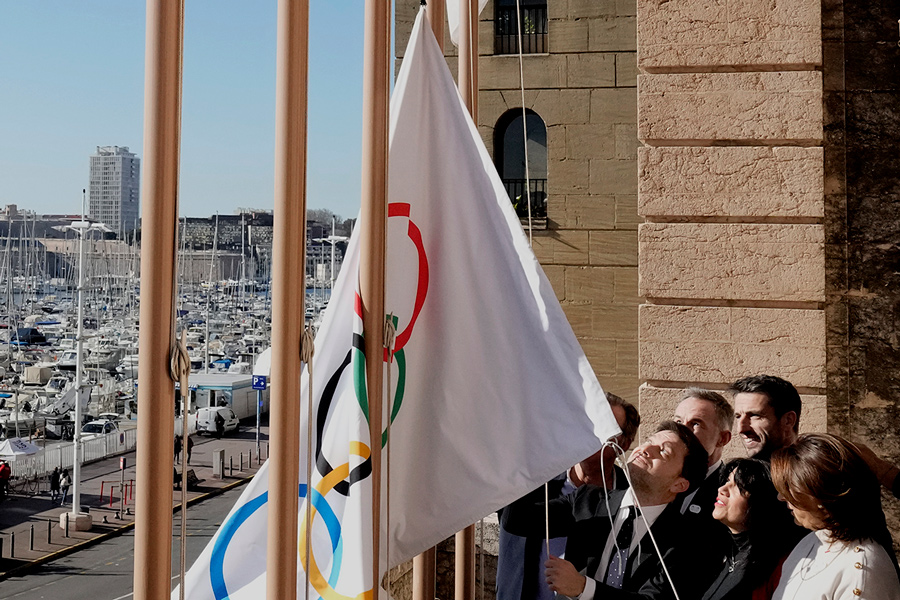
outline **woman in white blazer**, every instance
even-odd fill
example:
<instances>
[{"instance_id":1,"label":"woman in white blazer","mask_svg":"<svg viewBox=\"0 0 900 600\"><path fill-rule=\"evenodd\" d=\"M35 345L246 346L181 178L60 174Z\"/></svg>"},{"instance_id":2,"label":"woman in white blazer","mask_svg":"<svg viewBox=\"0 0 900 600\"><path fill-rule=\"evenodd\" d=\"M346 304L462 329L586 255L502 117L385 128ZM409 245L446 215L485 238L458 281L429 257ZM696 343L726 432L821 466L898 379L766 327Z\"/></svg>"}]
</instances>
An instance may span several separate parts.
<instances>
[{"instance_id":1,"label":"woman in white blazer","mask_svg":"<svg viewBox=\"0 0 900 600\"><path fill-rule=\"evenodd\" d=\"M779 450L772 457L771 469L773 482L792 512L796 522L811 531L793 550L783 565L780 580L773 596L775 600L811 599L822 600L900 600L900 579L881 505L879 483L853 444L837 436L826 434L803 434L793 446Z\"/></svg>"}]
</instances>

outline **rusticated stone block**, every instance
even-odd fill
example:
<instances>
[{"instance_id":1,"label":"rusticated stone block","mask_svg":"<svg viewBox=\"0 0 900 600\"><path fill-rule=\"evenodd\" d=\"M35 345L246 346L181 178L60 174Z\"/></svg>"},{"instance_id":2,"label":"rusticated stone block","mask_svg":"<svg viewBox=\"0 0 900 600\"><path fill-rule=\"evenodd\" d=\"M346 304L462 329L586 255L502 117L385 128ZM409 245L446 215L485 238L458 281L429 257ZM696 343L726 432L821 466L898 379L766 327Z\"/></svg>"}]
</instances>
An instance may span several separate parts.
<instances>
[{"instance_id":1,"label":"rusticated stone block","mask_svg":"<svg viewBox=\"0 0 900 600\"><path fill-rule=\"evenodd\" d=\"M778 375L801 387L825 387L826 335L825 311L819 310L646 305L641 305L639 312L640 376L648 380L730 382L749 374L766 373Z\"/></svg>"},{"instance_id":2,"label":"rusticated stone block","mask_svg":"<svg viewBox=\"0 0 900 600\"><path fill-rule=\"evenodd\" d=\"M639 411L642 421L640 436L642 440L654 431L658 423L674 416L674 411L682 396L683 390L679 388L667 388L657 387L644 383L639 387ZM828 431L824 421L826 404L826 397L822 395L801 395L802 406L800 422L800 432L823 432ZM725 459L745 457L746 453L740 440L735 436L730 444L724 450L723 455ZM731 402L731 396L726 392L721 392ZM732 383L723 381L718 383Z\"/></svg>"},{"instance_id":3,"label":"rusticated stone block","mask_svg":"<svg viewBox=\"0 0 900 600\"><path fill-rule=\"evenodd\" d=\"M590 164L590 191L594 194L629 194L633 195L637 193L637 166L635 160L615 160L591 159Z\"/></svg>"},{"instance_id":4,"label":"rusticated stone block","mask_svg":"<svg viewBox=\"0 0 900 600\"><path fill-rule=\"evenodd\" d=\"M565 270L567 267L563 266L546 264L548 265L542 265L544 271L556 295L557 299L561 302L565 300Z\"/></svg>"},{"instance_id":5,"label":"rusticated stone block","mask_svg":"<svg viewBox=\"0 0 900 600\"><path fill-rule=\"evenodd\" d=\"M602 339L590 337L581 337L580 332L573 327L577 338L592 368L597 375L616 375L616 345L608 339Z\"/></svg>"},{"instance_id":6,"label":"rusticated stone block","mask_svg":"<svg viewBox=\"0 0 900 600\"><path fill-rule=\"evenodd\" d=\"M586 52L588 49L588 21L583 19L579 20L561 19L554 19L549 24L548 30L549 36L549 45L554 51L559 53L578 52Z\"/></svg>"},{"instance_id":7,"label":"rusticated stone block","mask_svg":"<svg viewBox=\"0 0 900 600\"><path fill-rule=\"evenodd\" d=\"M589 231L590 265L626 266L636 266L638 261L638 247L636 231Z\"/></svg>"},{"instance_id":8,"label":"rusticated stone block","mask_svg":"<svg viewBox=\"0 0 900 600\"><path fill-rule=\"evenodd\" d=\"M578 15L582 20L597 17L615 16L617 14L616 5L616 0L569 0L567 9L569 10L566 16L570 15ZM551 2L547 4L552 13L553 7L559 7L563 13L567 10L565 3L557 3Z\"/></svg>"},{"instance_id":9,"label":"rusticated stone block","mask_svg":"<svg viewBox=\"0 0 900 600\"><path fill-rule=\"evenodd\" d=\"M533 88L559 88L564 86L566 78L566 64L565 55L536 55L529 57L524 66L525 81ZM480 61L480 67L479 79L489 84L491 89L518 89L520 84L517 57L513 55L505 56L493 56L489 59Z\"/></svg>"},{"instance_id":10,"label":"rusticated stone block","mask_svg":"<svg viewBox=\"0 0 900 600\"><path fill-rule=\"evenodd\" d=\"M623 194L616 197L616 221L615 225L616 229L627 229L636 230L639 224L643 221L637 214L637 194Z\"/></svg>"},{"instance_id":11,"label":"rusticated stone block","mask_svg":"<svg viewBox=\"0 0 900 600\"><path fill-rule=\"evenodd\" d=\"M730 224L644 223L639 226L640 271L640 295L650 298L679 298L780 301L824 301L825 267L823 226L819 225Z\"/></svg>"},{"instance_id":12,"label":"rusticated stone block","mask_svg":"<svg viewBox=\"0 0 900 600\"><path fill-rule=\"evenodd\" d=\"M638 150L639 195L639 213L646 216L753 216L824 217L824 194L823 151L821 147L804 148L798 147L643 147Z\"/></svg>"},{"instance_id":13,"label":"rusticated stone block","mask_svg":"<svg viewBox=\"0 0 900 600\"><path fill-rule=\"evenodd\" d=\"M591 91L590 102L590 122L595 123L636 123L637 117L637 90L630 88L617 88L613 89L597 89Z\"/></svg>"},{"instance_id":14,"label":"rusticated stone block","mask_svg":"<svg viewBox=\"0 0 900 600\"><path fill-rule=\"evenodd\" d=\"M822 140L823 107L822 100L822 75L818 72L763 72L759 73L706 73L642 75L638 77L638 138L644 141L707 141L722 140L779 142L792 140L817 143Z\"/></svg>"},{"instance_id":15,"label":"rusticated stone block","mask_svg":"<svg viewBox=\"0 0 900 600\"><path fill-rule=\"evenodd\" d=\"M567 55L567 87L574 88L585 88L614 87L616 80L616 64L615 55L611 53L584 53Z\"/></svg>"},{"instance_id":16,"label":"rusticated stone block","mask_svg":"<svg viewBox=\"0 0 900 600\"><path fill-rule=\"evenodd\" d=\"M584 123L566 125L566 158L579 159L616 159L617 147L616 126L612 124L603 124Z\"/></svg>"},{"instance_id":17,"label":"rusticated stone block","mask_svg":"<svg viewBox=\"0 0 900 600\"><path fill-rule=\"evenodd\" d=\"M574 195L565 197L556 210L550 213L551 218L557 223L560 229L613 229L616 224L616 202L614 197L608 196L590 196Z\"/></svg>"},{"instance_id":18,"label":"rusticated stone block","mask_svg":"<svg viewBox=\"0 0 900 600\"><path fill-rule=\"evenodd\" d=\"M592 337L604 339L636 340L638 327L638 311L636 306L599 304L592 307ZM636 348L634 348L635 363L637 356ZM636 367L632 374L637 375Z\"/></svg>"},{"instance_id":19,"label":"rusticated stone block","mask_svg":"<svg viewBox=\"0 0 900 600\"><path fill-rule=\"evenodd\" d=\"M616 87L633 87L637 85L637 74L636 53L620 53L616 54Z\"/></svg>"},{"instance_id":20,"label":"rusticated stone block","mask_svg":"<svg viewBox=\"0 0 900 600\"><path fill-rule=\"evenodd\" d=\"M615 269L607 267L571 267L565 267L565 299L576 302L612 303L615 293Z\"/></svg>"},{"instance_id":21,"label":"rusticated stone block","mask_svg":"<svg viewBox=\"0 0 900 600\"><path fill-rule=\"evenodd\" d=\"M584 194L588 192L590 185L590 164L588 160L570 160L552 160L548 161L549 174L548 179L548 194Z\"/></svg>"},{"instance_id":22,"label":"rusticated stone block","mask_svg":"<svg viewBox=\"0 0 900 600\"><path fill-rule=\"evenodd\" d=\"M589 254L589 231L582 231L565 230L549 232L542 235L534 235L533 240L533 250L539 261L543 264L574 265L587 265Z\"/></svg>"},{"instance_id":23,"label":"rusticated stone block","mask_svg":"<svg viewBox=\"0 0 900 600\"><path fill-rule=\"evenodd\" d=\"M819 0L781 0L777 2L750 2L739 0L713 0L702 2L672 2L664 0L638 0L638 42L640 67L648 71L677 67L733 66L744 67L813 66L821 64L821 9Z\"/></svg>"},{"instance_id":24,"label":"rusticated stone block","mask_svg":"<svg viewBox=\"0 0 900 600\"><path fill-rule=\"evenodd\" d=\"M563 124L580 124L587 123L590 119L590 89L563 89L561 90L540 90L526 94L526 105L540 115L548 126ZM519 91L510 92L504 92L504 98L509 108L521 110L521 102Z\"/></svg>"},{"instance_id":25,"label":"rusticated stone block","mask_svg":"<svg viewBox=\"0 0 900 600\"><path fill-rule=\"evenodd\" d=\"M635 51L637 46L636 29L636 16L619 16L615 17L602 17L589 20L589 51L594 52L621 51Z\"/></svg>"}]
</instances>

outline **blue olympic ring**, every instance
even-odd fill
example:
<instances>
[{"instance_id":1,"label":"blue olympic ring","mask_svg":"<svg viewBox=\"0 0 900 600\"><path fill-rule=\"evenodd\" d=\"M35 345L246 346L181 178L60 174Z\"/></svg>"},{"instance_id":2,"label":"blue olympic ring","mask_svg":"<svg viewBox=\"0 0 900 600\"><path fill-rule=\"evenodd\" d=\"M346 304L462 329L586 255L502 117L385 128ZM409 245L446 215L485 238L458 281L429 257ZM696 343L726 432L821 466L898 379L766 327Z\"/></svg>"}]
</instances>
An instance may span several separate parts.
<instances>
[{"instance_id":1,"label":"blue olympic ring","mask_svg":"<svg viewBox=\"0 0 900 600\"><path fill-rule=\"evenodd\" d=\"M268 497L267 491L244 504L224 523L214 544L210 561L210 583L216 600L225 600L229 598L224 576L224 565L225 553L232 539L241 525L255 512L267 502ZM313 505L324 521L330 537L333 555L333 561L328 581L329 586L334 587L339 576L342 559L343 546L341 536L341 525L333 510L322 495L313 489ZM299 484L299 498L305 498L307 488L306 484Z\"/></svg>"}]
</instances>

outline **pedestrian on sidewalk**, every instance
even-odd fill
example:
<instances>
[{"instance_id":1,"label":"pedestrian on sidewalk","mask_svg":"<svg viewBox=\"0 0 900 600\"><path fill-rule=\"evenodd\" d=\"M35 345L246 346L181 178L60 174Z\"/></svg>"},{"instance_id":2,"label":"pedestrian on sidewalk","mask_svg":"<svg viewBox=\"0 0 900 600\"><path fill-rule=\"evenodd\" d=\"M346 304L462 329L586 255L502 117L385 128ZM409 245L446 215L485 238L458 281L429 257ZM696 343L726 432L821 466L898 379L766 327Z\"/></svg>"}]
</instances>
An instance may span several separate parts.
<instances>
[{"instance_id":1,"label":"pedestrian on sidewalk","mask_svg":"<svg viewBox=\"0 0 900 600\"><path fill-rule=\"evenodd\" d=\"M175 463L179 463L182 450L182 441L180 435L176 435L174 439L174 457Z\"/></svg>"},{"instance_id":2,"label":"pedestrian on sidewalk","mask_svg":"<svg viewBox=\"0 0 900 600\"><path fill-rule=\"evenodd\" d=\"M11 468L6 460L0 460L0 500L5 500L9 495L9 483L11 475Z\"/></svg>"},{"instance_id":3,"label":"pedestrian on sidewalk","mask_svg":"<svg viewBox=\"0 0 900 600\"><path fill-rule=\"evenodd\" d=\"M72 482L69 476L69 473L67 469L64 469L61 476L60 481L61 494L59 504L60 506L64 505L66 500L69 488Z\"/></svg>"},{"instance_id":4,"label":"pedestrian on sidewalk","mask_svg":"<svg viewBox=\"0 0 900 600\"><path fill-rule=\"evenodd\" d=\"M51 503L55 503L60 494L60 482L61 476L60 471L58 466L56 466L51 474L50 479L50 485Z\"/></svg>"},{"instance_id":5,"label":"pedestrian on sidewalk","mask_svg":"<svg viewBox=\"0 0 900 600\"><path fill-rule=\"evenodd\" d=\"M187 458L187 464L190 465L192 450L194 444L192 438L188 434L186 446Z\"/></svg>"},{"instance_id":6,"label":"pedestrian on sidewalk","mask_svg":"<svg viewBox=\"0 0 900 600\"><path fill-rule=\"evenodd\" d=\"M217 410L214 422L215 424L215 430L217 439L221 439L224 434L225 419Z\"/></svg>"}]
</instances>

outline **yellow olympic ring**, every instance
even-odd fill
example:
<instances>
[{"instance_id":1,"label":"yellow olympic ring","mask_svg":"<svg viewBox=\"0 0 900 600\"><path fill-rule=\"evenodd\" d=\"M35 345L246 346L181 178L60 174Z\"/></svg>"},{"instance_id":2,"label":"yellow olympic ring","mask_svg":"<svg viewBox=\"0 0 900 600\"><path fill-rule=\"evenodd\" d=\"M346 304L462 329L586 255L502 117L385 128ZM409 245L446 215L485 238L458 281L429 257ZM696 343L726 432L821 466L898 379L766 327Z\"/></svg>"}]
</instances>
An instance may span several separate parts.
<instances>
[{"instance_id":1,"label":"yellow olympic ring","mask_svg":"<svg viewBox=\"0 0 900 600\"><path fill-rule=\"evenodd\" d=\"M372 589L363 592L354 597L340 594L330 586L318 567L314 557L311 552L309 570L309 581L324 600L372 600ZM323 497L332 490L335 486L349 476L350 466L348 462L335 468L319 482L315 489ZM298 547L299 559L302 566L306 564L305 544L307 524L305 517L301 523ZM358 456L364 460L369 458L370 448L362 442L351 442L349 449L351 455ZM314 521L317 512L313 505L310 517ZM310 501L311 495L307 495L307 501Z\"/></svg>"}]
</instances>

